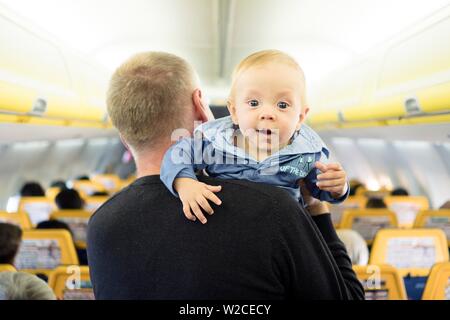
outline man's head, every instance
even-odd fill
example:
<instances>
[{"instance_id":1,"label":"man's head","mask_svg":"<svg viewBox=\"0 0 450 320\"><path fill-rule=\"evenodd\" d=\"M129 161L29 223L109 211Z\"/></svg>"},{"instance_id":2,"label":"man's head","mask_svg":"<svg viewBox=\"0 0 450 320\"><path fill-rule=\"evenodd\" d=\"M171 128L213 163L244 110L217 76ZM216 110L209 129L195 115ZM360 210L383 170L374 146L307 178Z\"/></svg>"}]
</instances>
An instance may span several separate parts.
<instances>
[{"instance_id":1,"label":"man's head","mask_svg":"<svg viewBox=\"0 0 450 320\"><path fill-rule=\"evenodd\" d=\"M0 264L9 264L13 265L15 257L19 249L21 243L22 237L22 230L18 227L14 225L6 223L0 223Z\"/></svg>"},{"instance_id":2,"label":"man's head","mask_svg":"<svg viewBox=\"0 0 450 320\"><path fill-rule=\"evenodd\" d=\"M118 68L111 79L107 96L107 106L109 115L114 125L118 130L126 144L135 152L169 144L174 130L182 128L192 132L194 128L194 121L199 120L206 121L196 113L197 108L203 108L210 112L208 107L203 104L201 92L198 88L199 80L194 70L184 59L168 53L160 52L143 52L132 57Z\"/></svg>"}]
</instances>

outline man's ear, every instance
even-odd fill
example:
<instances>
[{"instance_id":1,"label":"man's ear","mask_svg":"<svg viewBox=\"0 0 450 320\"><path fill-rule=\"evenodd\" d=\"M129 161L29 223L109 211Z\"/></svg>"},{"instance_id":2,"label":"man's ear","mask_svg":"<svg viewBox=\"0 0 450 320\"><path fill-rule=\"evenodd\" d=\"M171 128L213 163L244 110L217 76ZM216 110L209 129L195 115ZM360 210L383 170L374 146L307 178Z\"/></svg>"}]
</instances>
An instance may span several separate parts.
<instances>
[{"instance_id":1,"label":"man's ear","mask_svg":"<svg viewBox=\"0 0 450 320\"><path fill-rule=\"evenodd\" d=\"M296 127L296 130L299 130L301 126L304 122L306 120L306 116L309 111L309 107L308 106L304 106L303 108L302 106L302 112L301 112L299 117L299 121Z\"/></svg>"},{"instance_id":2,"label":"man's ear","mask_svg":"<svg viewBox=\"0 0 450 320\"><path fill-rule=\"evenodd\" d=\"M192 101L195 109L196 119L202 122L206 122L212 120L214 120L214 116L211 111L208 104L204 101L203 92L199 89L195 89L192 95Z\"/></svg>"},{"instance_id":3,"label":"man's ear","mask_svg":"<svg viewBox=\"0 0 450 320\"><path fill-rule=\"evenodd\" d=\"M227 107L230 114L232 120L235 125L238 125L237 117L236 112L235 104L232 102L228 100L227 103Z\"/></svg>"}]
</instances>

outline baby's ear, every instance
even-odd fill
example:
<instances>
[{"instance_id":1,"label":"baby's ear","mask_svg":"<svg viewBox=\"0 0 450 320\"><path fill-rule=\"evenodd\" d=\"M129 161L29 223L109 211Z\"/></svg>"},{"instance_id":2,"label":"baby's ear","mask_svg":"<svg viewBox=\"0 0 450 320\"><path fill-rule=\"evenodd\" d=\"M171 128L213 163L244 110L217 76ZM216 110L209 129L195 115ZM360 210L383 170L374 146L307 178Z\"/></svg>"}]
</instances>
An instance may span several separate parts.
<instances>
[{"instance_id":1,"label":"baby's ear","mask_svg":"<svg viewBox=\"0 0 450 320\"><path fill-rule=\"evenodd\" d=\"M231 116L231 118L234 124L237 125L238 123L237 118L235 105L230 101L228 99L227 103L227 107L229 112Z\"/></svg>"},{"instance_id":2,"label":"baby's ear","mask_svg":"<svg viewBox=\"0 0 450 320\"><path fill-rule=\"evenodd\" d=\"M299 130L301 126L304 122L306 120L306 116L309 111L309 107L307 106L303 106L301 112L299 116L299 120L298 123L296 127L296 130Z\"/></svg>"}]
</instances>

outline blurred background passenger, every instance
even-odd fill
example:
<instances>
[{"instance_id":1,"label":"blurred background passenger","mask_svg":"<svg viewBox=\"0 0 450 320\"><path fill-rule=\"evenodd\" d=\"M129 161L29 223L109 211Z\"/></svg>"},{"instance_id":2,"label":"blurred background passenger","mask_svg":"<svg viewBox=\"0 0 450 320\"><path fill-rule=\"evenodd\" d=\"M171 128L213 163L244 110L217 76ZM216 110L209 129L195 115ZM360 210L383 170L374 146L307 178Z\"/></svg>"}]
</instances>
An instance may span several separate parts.
<instances>
[{"instance_id":1,"label":"blurred background passenger","mask_svg":"<svg viewBox=\"0 0 450 320\"><path fill-rule=\"evenodd\" d=\"M7 223L0 223L0 264L5 264L14 265L14 261L19 249L21 243L22 237L22 230L18 226Z\"/></svg>"},{"instance_id":2,"label":"blurred background passenger","mask_svg":"<svg viewBox=\"0 0 450 320\"><path fill-rule=\"evenodd\" d=\"M77 177L76 176L75 180L82 181L90 181L90 179L88 175L81 175Z\"/></svg>"},{"instance_id":3,"label":"blurred background passenger","mask_svg":"<svg viewBox=\"0 0 450 320\"><path fill-rule=\"evenodd\" d=\"M440 209L450 209L450 200L446 201L442 206L441 204Z\"/></svg>"},{"instance_id":4,"label":"blurred background passenger","mask_svg":"<svg viewBox=\"0 0 450 320\"><path fill-rule=\"evenodd\" d=\"M34 275L22 272L0 272L0 300L56 300L56 296L50 287L45 282Z\"/></svg>"},{"instance_id":5,"label":"blurred background passenger","mask_svg":"<svg viewBox=\"0 0 450 320\"><path fill-rule=\"evenodd\" d=\"M366 208L379 208L379 209L383 208L387 208L387 206L383 199L381 198L376 197L373 197L369 198L366 204Z\"/></svg>"},{"instance_id":6,"label":"blurred background passenger","mask_svg":"<svg viewBox=\"0 0 450 320\"><path fill-rule=\"evenodd\" d=\"M40 183L36 182L26 182L22 187L20 191L20 196L23 197L43 196L45 196L45 192L43 187L42 187Z\"/></svg>"},{"instance_id":7,"label":"blurred background passenger","mask_svg":"<svg viewBox=\"0 0 450 320\"><path fill-rule=\"evenodd\" d=\"M363 192L365 189L364 185L358 180L356 179L352 179L349 181L350 191L349 196L354 196ZM358 190L359 188L359 192Z\"/></svg>"},{"instance_id":8,"label":"blurred background passenger","mask_svg":"<svg viewBox=\"0 0 450 320\"><path fill-rule=\"evenodd\" d=\"M71 235L73 241L74 237L73 233L68 224L62 221L58 220L46 220L48 221L43 221L39 223L36 225L36 229L59 229L68 230ZM76 247L75 242L74 243L80 265L88 265L87 254L86 249ZM44 278L40 276L43 280Z\"/></svg>"},{"instance_id":9,"label":"blurred background passenger","mask_svg":"<svg viewBox=\"0 0 450 320\"><path fill-rule=\"evenodd\" d=\"M55 198L55 202L58 208L58 209L62 210L69 209L83 209L85 204L84 202L77 190L71 189L64 189L59 192Z\"/></svg>"},{"instance_id":10,"label":"blurred background passenger","mask_svg":"<svg viewBox=\"0 0 450 320\"><path fill-rule=\"evenodd\" d=\"M52 182L51 181L50 187L55 188L59 188L61 190L67 189L67 185L66 185L65 181L61 180L56 180Z\"/></svg>"},{"instance_id":11,"label":"blurred background passenger","mask_svg":"<svg viewBox=\"0 0 450 320\"><path fill-rule=\"evenodd\" d=\"M405 188L399 187L397 188L396 188L391 192L391 196L409 196L409 193Z\"/></svg>"},{"instance_id":12,"label":"blurred background passenger","mask_svg":"<svg viewBox=\"0 0 450 320\"><path fill-rule=\"evenodd\" d=\"M357 231L349 229L337 229L336 231L339 237L344 244L346 248L348 254L352 262L352 265L367 265L369 258L369 250L365 240L363 238Z\"/></svg>"}]
</instances>

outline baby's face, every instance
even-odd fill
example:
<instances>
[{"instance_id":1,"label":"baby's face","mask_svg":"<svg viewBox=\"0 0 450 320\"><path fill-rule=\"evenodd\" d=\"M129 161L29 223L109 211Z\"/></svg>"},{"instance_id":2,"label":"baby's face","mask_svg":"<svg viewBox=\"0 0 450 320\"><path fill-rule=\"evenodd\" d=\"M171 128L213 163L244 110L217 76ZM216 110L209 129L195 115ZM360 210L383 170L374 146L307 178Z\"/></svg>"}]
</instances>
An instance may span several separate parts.
<instances>
[{"instance_id":1,"label":"baby's face","mask_svg":"<svg viewBox=\"0 0 450 320\"><path fill-rule=\"evenodd\" d=\"M301 90L303 81L299 71L293 67L283 63L271 62L259 66L251 67L242 73L236 83L233 100L230 106L230 112L234 123L239 125L241 131L253 148L272 153L286 146L296 130L300 129L301 124L305 119L307 108L301 105Z\"/></svg>"}]
</instances>

